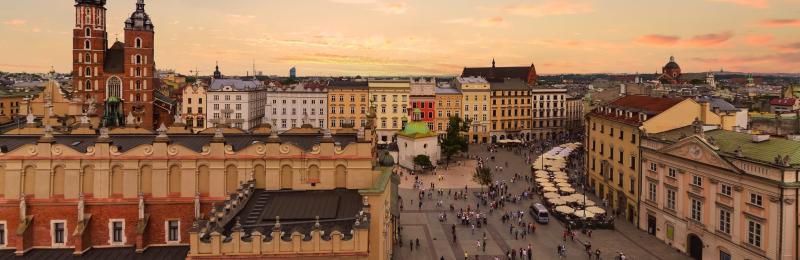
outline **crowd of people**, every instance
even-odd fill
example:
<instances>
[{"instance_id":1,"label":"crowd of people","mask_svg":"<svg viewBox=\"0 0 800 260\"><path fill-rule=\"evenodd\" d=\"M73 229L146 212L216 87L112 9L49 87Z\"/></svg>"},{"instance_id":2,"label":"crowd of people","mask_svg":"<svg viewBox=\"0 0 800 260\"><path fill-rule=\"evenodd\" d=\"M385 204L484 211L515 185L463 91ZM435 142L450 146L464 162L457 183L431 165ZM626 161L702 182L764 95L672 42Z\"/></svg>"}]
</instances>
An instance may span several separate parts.
<instances>
[{"instance_id":1,"label":"crowd of people","mask_svg":"<svg viewBox=\"0 0 800 260\"><path fill-rule=\"evenodd\" d=\"M546 202L544 188L536 179L537 170L547 172L549 177L556 167L544 169L531 168L531 172L511 172L508 164L509 160L495 157L501 149L525 159L526 164L533 166L536 160L540 158L539 154L546 154L550 148L550 143L523 142L503 145L488 144L483 146L486 150L480 154L472 154L465 156L476 161L479 167L489 168L493 176L511 176L503 179L497 178L480 190L465 188L449 189L436 188L435 182L443 182L442 177L438 178L426 184L415 175L413 188L418 192L418 196L404 201L402 197L398 198L402 210L407 202L421 210L426 203L432 202L437 205L433 209L439 211L439 221L449 228L450 242L456 244L462 239L474 240L478 252L486 252L487 244L487 226L492 225L495 230L507 230L510 238L516 240L527 240L528 236L534 236L538 225L528 212L521 210L536 201ZM601 249L591 247L589 240L592 230L582 230L586 238L582 240L574 238L576 228L589 227L577 223L586 223L592 219L604 219L605 214L596 214L591 218L583 218L575 216L564 218L564 242L577 240L585 250L590 259L600 259ZM570 185L558 186L576 189L585 190L584 180L581 178L583 165L582 152L564 154L563 164L557 168L566 175L565 182ZM504 249L504 259L515 260L533 259L533 244L529 242L527 247ZM556 257L569 258L566 245L562 243L556 247ZM500 228L491 223L490 218L497 218L504 228ZM460 238L458 230L468 230L467 238ZM416 239L411 241L412 246L420 247ZM464 259L468 259L471 255L464 251ZM473 254L474 259L486 259L479 258L481 254ZM578 207L580 202L575 202L572 206ZM559 196L569 194L559 192ZM500 257L494 256L494 259L500 260ZM624 257L622 253L617 254Z\"/></svg>"}]
</instances>

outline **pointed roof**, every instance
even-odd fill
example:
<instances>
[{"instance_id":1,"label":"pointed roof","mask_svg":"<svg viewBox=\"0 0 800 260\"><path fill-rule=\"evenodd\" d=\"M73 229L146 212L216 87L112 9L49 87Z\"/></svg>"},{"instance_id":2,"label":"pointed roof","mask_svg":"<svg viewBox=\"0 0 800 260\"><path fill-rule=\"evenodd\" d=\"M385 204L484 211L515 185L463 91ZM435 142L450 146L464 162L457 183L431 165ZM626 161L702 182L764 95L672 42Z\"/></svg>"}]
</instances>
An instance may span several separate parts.
<instances>
[{"instance_id":1,"label":"pointed roof","mask_svg":"<svg viewBox=\"0 0 800 260\"><path fill-rule=\"evenodd\" d=\"M137 0L136 9L131 15L129 19L126 20L125 25L125 30L141 30L152 31L154 30L154 26L151 21L148 14L146 13L144 8L145 6L144 0Z\"/></svg>"}]
</instances>

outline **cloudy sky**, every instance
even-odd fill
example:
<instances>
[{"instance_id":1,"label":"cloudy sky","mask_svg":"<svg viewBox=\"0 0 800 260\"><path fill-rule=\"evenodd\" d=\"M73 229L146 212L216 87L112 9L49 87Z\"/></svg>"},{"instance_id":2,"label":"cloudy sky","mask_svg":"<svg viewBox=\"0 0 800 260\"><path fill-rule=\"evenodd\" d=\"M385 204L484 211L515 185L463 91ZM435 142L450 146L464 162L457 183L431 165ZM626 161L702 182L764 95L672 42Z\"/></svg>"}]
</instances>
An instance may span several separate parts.
<instances>
[{"instance_id":1,"label":"cloudy sky","mask_svg":"<svg viewBox=\"0 0 800 260\"><path fill-rule=\"evenodd\" d=\"M299 75L369 75L458 74L464 66L488 66L494 57L499 66L529 65L534 62L540 74L606 72L623 73L654 73L674 54L684 71L697 72L720 69L750 72L800 72L800 0L413 0L148 0L146 9L156 25L156 61L159 69L173 69L185 73L198 68L201 74L210 74L217 60L225 74L245 74L254 61L257 69L267 74L286 75L290 67L297 66ZM4 4L0 15L0 71L46 71L52 66L63 73L71 70L71 40L74 10L72 0L27 0ZM136 0L109 0L107 5L110 43L122 33L123 23L134 9Z\"/></svg>"}]
</instances>

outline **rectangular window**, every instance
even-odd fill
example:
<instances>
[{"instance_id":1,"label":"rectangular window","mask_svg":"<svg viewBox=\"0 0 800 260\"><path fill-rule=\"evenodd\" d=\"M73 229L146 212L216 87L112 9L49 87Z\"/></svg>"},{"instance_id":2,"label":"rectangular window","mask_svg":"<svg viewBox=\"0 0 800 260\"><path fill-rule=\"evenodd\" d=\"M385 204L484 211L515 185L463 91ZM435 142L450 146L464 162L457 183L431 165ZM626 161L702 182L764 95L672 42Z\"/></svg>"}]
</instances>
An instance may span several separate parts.
<instances>
[{"instance_id":1,"label":"rectangular window","mask_svg":"<svg viewBox=\"0 0 800 260\"><path fill-rule=\"evenodd\" d=\"M724 251L720 251L720 260L732 260L732 258L730 254Z\"/></svg>"},{"instance_id":2,"label":"rectangular window","mask_svg":"<svg viewBox=\"0 0 800 260\"><path fill-rule=\"evenodd\" d=\"M668 177L672 178L676 178L677 173L677 169L671 168L669 168L668 173Z\"/></svg>"},{"instance_id":3,"label":"rectangular window","mask_svg":"<svg viewBox=\"0 0 800 260\"><path fill-rule=\"evenodd\" d=\"M667 189L666 204L666 208L668 209L675 210L676 208L676 191L671 189Z\"/></svg>"},{"instance_id":4,"label":"rectangular window","mask_svg":"<svg viewBox=\"0 0 800 260\"><path fill-rule=\"evenodd\" d=\"M648 195L649 200L655 202L657 198L657 184L653 182L649 182Z\"/></svg>"},{"instance_id":5,"label":"rectangular window","mask_svg":"<svg viewBox=\"0 0 800 260\"><path fill-rule=\"evenodd\" d=\"M110 220L109 228L110 232L110 239L111 237L110 243L113 244L119 244L124 243L124 221L122 220Z\"/></svg>"},{"instance_id":6,"label":"rectangular window","mask_svg":"<svg viewBox=\"0 0 800 260\"><path fill-rule=\"evenodd\" d=\"M720 189L720 193L727 196L732 196L732 188L730 185L722 183Z\"/></svg>"},{"instance_id":7,"label":"rectangular window","mask_svg":"<svg viewBox=\"0 0 800 260\"><path fill-rule=\"evenodd\" d=\"M630 194L635 194L636 183L634 178L630 178L629 183L629 190Z\"/></svg>"},{"instance_id":8,"label":"rectangular window","mask_svg":"<svg viewBox=\"0 0 800 260\"><path fill-rule=\"evenodd\" d=\"M731 212L727 210L723 209L720 209L719 214L719 231L720 231L726 234L730 234L731 232Z\"/></svg>"},{"instance_id":9,"label":"rectangular window","mask_svg":"<svg viewBox=\"0 0 800 260\"><path fill-rule=\"evenodd\" d=\"M178 242L180 239L179 231L179 227L180 221L178 220L170 220L166 222L167 226L167 241L170 242Z\"/></svg>"},{"instance_id":10,"label":"rectangular window","mask_svg":"<svg viewBox=\"0 0 800 260\"><path fill-rule=\"evenodd\" d=\"M64 246L66 243L66 222L62 220L53 220L52 222L51 220L52 226L52 232L51 230L52 242L53 246Z\"/></svg>"},{"instance_id":11,"label":"rectangular window","mask_svg":"<svg viewBox=\"0 0 800 260\"><path fill-rule=\"evenodd\" d=\"M7 239L6 236L6 223L4 222L0 222L0 247L5 246L6 244Z\"/></svg>"},{"instance_id":12,"label":"rectangular window","mask_svg":"<svg viewBox=\"0 0 800 260\"><path fill-rule=\"evenodd\" d=\"M655 172L657 171L657 164L653 162L651 162L649 168L650 171Z\"/></svg>"},{"instance_id":13,"label":"rectangular window","mask_svg":"<svg viewBox=\"0 0 800 260\"><path fill-rule=\"evenodd\" d=\"M622 130L620 130L619 138L620 140L624 140L624 131Z\"/></svg>"},{"instance_id":14,"label":"rectangular window","mask_svg":"<svg viewBox=\"0 0 800 260\"><path fill-rule=\"evenodd\" d=\"M702 203L701 201L696 199L692 199L691 202L691 219L696 220L694 221L702 222Z\"/></svg>"},{"instance_id":15,"label":"rectangular window","mask_svg":"<svg viewBox=\"0 0 800 260\"><path fill-rule=\"evenodd\" d=\"M635 171L636 167L636 157L632 155L630 158L630 169L634 169Z\"/></svg>"},{"instance_id":16,"label":"rectangular window","mask_svg":"<svg viewBox=\"0 0 800 260\"><path fill-rule=\"evenodd\" d=\"M695 175L693 175L692 178L692 184L699 187L702 187L702 177Z\"/></svg>"},{"instance_id":17,"label":"rectangular window","mask_svg":"<svg viewBox=\"0 0 800 260\"><path fill-rule=\"evenodd\" d=\"M761 246L761 230L762 228L761 223L750 220L748 220L748 242L749 244L760 248Z\"/></svg>"},{"instance_id":18,"label":"rectangular window","mask_svg":"<svg viewBox=\"0 0 800 260\"><path fill-rule=\"evenodd\" d=\"M763 199L762 195L754 194L756 193L751 193L750 196L750 204L752 204L760 207L763 206Z\"/></svg>"}]
</instances>

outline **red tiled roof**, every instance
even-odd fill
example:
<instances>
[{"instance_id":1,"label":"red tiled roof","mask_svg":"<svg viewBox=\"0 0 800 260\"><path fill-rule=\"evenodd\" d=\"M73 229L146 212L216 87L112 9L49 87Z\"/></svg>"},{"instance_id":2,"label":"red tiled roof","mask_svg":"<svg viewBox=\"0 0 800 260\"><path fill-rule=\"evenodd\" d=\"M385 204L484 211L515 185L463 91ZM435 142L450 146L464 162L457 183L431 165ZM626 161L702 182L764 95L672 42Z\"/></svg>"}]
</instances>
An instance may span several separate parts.
<instances>
[{"instance_id":1,"label":"red tiled roof","mask_svg":"<svg viewBox=\"0 0 800 260\"><path fill-rule=\"evenodd\" d=\"M776 98L777 99L773 99L770 101L770 105L777 106L794 106L796 102L797 101L793 98L788 98L784 99Z\"/></svg>"},{"instance_id":2,"label":"red tiled roof","mask_svg":"<svg viewBox=\"0 0 800 260\"><path fill-rule=\"evenodd\" d=\"M645 113L650 118L661 113L683 101L684 99L667 98L646 96L631 95L619 98L595 109L591 113L592 115L610 120L632 125L641 125L642 122L639 121L639 112ZM599 110L603 107L607 107L618 108L635 113L632 117L627 117L627 113L623 113L623 116L618 116L616 112L608 113L604 113Z\"/></svg>"},{"instance_id":3,"label":"red tiled roof","mask_svg":"<svg viewBox=\"0 0 800 260\"><path fill-rule=\"evenodd\" d=\"M683 101L683 99L656 97L646 96L630 95L615 100L609 103L608 106L641 111L642 112L652 113L657 114L662 112Z\"/></svg>"}]
</instances>

